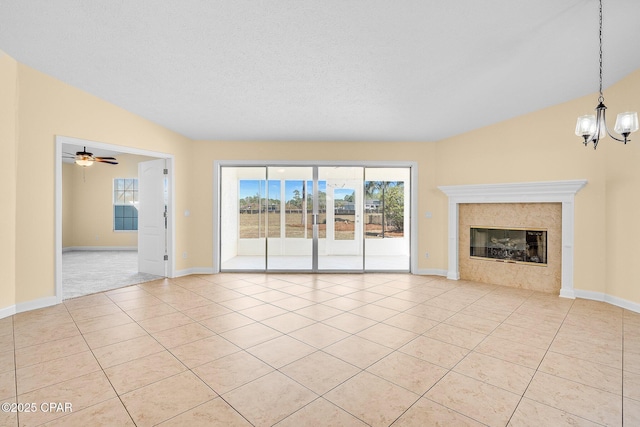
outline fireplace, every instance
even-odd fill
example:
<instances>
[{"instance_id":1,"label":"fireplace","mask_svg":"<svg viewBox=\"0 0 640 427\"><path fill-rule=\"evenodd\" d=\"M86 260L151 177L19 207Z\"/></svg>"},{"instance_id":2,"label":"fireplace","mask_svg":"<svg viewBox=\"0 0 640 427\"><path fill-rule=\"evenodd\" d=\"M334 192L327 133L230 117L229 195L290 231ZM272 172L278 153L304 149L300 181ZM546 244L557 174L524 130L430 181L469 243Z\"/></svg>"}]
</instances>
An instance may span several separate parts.
<instances>
[{"instance_id":1,"label":"fireplace","mask_svg":"<svg viewBox=\"0 0 640 427\"><path fill-rule=\"evenodd\" d=\"M549 233L548 238L558 239L558 257L560 281L560 296L574 298L573 281L574 255L574 214L575 194L587 184L587 180L569 180L565 181L463 185L439 186L438 188L448 196L448 265L447 278L457 280L461 278L461 261L467 260L476 262L473 268L483 265L501 265L510 278L518 274L522 271L510 271L519 267L545 275L549 274L553 269L549 266L545 268L533 268L529 266L509 263L494 263L478 260L473 260L468 256L460 256L469 243L469 236L461 236L469 232L470 228L465 228L459 221L459 208L467 204L510 204L525 203L552 204L557 203L561 205L561 226L557 233ZM491 221L475 221L466 225L479 224L504 227L504 223L515 224L506 217L503 224L491 224ZM529 217L523 225L539 227ZM555 262L556 257L549 255L548 263ZM492 272L490 278L495 278L495 272ZM549 288L548 292L558 292Z\"/></svg>"},{"instance_id":2,"label":"fireplace","mask_svg":"<svg viewBox=\"0 0 640 427\"><path fill-rule=\"evenodd\" d=\"M472 203L458 205L459 221L459 271L460 279L545 292L559 292L561 287L561 227L562 207L561 203Z\"/></svg>"},{"instance_id":3,"label":"fireplace","mask_svg":"<svg viewBox=\"0 0 640 427\"><path fill-rule=\"evenodd\" d=\"M547 229L539 229L470 227L470 258L505 262L520 263L542 266L547 266Z\"/></svg>"}]
</instances>

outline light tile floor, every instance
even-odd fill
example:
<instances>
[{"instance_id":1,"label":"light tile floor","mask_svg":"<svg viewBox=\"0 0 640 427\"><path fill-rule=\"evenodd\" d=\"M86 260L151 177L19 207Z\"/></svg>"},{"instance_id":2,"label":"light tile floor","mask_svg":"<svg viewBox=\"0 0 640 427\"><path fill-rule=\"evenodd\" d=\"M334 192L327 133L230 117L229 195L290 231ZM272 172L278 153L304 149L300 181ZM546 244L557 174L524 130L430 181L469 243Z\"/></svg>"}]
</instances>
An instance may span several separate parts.
<instances>
[{"instance_id":1,"label":"light tile floor","mask_svg":"<svg viewBox=\"0 0 640 427\"><path fill-rule=\"evenodd\" d=\"M0 400L23 412L0 412L1 426L148 426L152 425L199 426L314 426L330 425L365 426L553 426L640 425L640 315L602 302L562 299L553 295L489 285L406 274L322 275L298 274L218 274L157 281L73 299L59 305L0 319ZM64 403L71 403L73 412L64 412Z\"/></svg>"}]
</instances>

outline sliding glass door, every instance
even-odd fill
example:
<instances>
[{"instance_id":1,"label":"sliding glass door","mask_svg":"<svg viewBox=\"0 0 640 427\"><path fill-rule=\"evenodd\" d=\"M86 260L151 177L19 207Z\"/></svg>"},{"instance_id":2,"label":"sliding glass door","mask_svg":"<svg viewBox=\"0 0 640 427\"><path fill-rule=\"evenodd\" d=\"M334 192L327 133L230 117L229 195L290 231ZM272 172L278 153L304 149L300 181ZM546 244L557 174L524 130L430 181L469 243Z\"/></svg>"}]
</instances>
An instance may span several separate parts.
<instances>
[{"instance_id":1,"label":"sliding glass door","mask_svg":"<svg viewBox=\"0 0 640 427\"><path fill-rule=\"evenodd\" d=\"M221 268L225 270L250 270L264 271L266 267L267 216L269 212L267 208L266 167L223 167L220 171L220 204L221 208L220 217L220 258Z\"/></svg>"},{"instance_id":2,"label":"sliding glass door","mask_svg":"<svg viewBox=\"0 0 640 427\"><path fill-rule=\"evenodd\" d=\"M220 242L219 250L221 271L294 271L327 272L406 271L410 270L409 211L410 168L395 168L352 166L274 166L221 166L220 171Z\"/></svg>"},{"instance_id":3,"label":"sliding glass door","mask_svg":"<svg viewBox=\"0 0 640 427\"><path fill-rule=\"evenodd\" d=\"M410 168L369 167L365 169L364 191L365 203L364 207L365 251L365 269L369 271L387 271L391 270L406 271L410 269L410 226L411 172Z\"/></svg>"},{"instance_id":4,"label":"sliding glass door","mask_svg":"<svg viewBox=\"0 0 640 427\"><path fill-rule=\"evenodd\" d=\"M313 269L313 231L308 212L313 206L310 189L313 183L313 167L283 167L277 166L275 167L267 167L270 212L268 217L274 232L268 237L266 263L268 271L309 271Z\"/></svg>"},{"instance_id":5,"label":"sliding glass door","mask_svg":"<svg viewBox=\"0 0 640 427\"><path fill-rule=\"evenodd\" d=\"M318 168L318 186L323 188L324 209L324 217L318 227L324 231L318 241L318 271L364 271L363 244L363 224L362 220L363 200L363 189L364 167L336 167L324 166Z\"/></svg>"}]
</instances>

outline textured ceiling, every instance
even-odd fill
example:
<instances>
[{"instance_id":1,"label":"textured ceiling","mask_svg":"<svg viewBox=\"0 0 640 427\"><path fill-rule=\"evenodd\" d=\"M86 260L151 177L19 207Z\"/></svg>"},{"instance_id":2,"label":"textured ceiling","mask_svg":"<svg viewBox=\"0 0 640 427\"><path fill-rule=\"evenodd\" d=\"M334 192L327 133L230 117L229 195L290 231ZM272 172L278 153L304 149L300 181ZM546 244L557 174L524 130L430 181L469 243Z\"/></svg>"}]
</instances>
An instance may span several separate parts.
<instances>
[{"instance_id":1,"label":"textured ceiling","mask_svg":"<svg viewBox=\"0 0 640 427\"><path fill-rule=\"evenodd\" d=\"M388 141L435 141L598 91L598 0L479 1L475 0L315 0L183 0L179 1L135 0L1 0L0 5L0 48L18 61L191 138L211 140ZM604 6L604 81L606 87L640 67L640 0L606 0Z\"/></svg>"}]
</instances>

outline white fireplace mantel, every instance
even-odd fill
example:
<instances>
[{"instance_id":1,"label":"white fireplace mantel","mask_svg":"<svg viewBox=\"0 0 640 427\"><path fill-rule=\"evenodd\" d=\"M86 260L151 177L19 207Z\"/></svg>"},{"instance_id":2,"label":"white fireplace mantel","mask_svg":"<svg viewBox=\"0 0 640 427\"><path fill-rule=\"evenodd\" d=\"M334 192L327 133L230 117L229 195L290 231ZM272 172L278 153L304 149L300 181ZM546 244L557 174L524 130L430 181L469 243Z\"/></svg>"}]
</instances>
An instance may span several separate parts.
<instances>
[{"instance_id":1,"label":"white fireplace mantel","mask_svg":"<svg viewBox=\"0 0 640 427\"><path fill-rule=\"evenodd\" d=\"M574 202L575 194L586 185L587 180L567 180L565 181L554 181L518 183L442 186L437 187L448 196L448 270L447 279L460 280L459 267L459 245L458 241L459 229L459 203L562 203L562 242L561 283L560 297L575 298L573 286L574 254Z\"/></svg>"}]
</instances>

